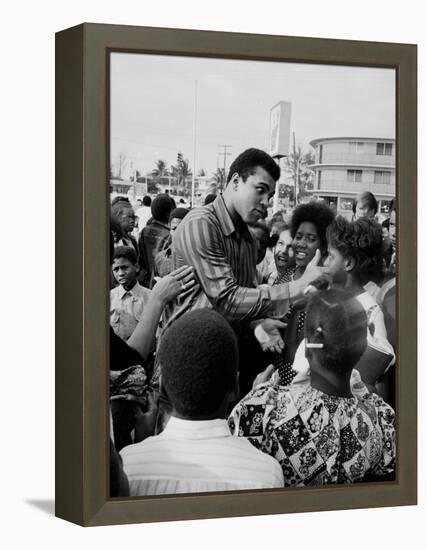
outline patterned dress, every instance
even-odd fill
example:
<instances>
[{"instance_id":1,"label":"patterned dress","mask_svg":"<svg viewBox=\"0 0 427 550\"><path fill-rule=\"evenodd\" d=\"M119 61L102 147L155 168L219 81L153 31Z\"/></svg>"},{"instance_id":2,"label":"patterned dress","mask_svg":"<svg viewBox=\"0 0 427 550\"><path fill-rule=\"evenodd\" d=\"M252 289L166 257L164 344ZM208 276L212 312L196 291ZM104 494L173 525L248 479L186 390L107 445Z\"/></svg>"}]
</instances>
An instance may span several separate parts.
<instances>
[{"instance_id":1,"label":"patterned dress","mask_svg":"<svg viewBox=\"0 0 427 550\"><path fill-rule=\"evenodd\" d=\"M293 363L293 354L288 354L290 345L285 343L285 350L281 353L276 354L272 361L277 370L279 378L279 383L282 385L290 385L297 373L292 367ZM294 278L296 267L286 269L283 273L277 275L276 279L274 280L273 285L291 282ZM298 312L296 321L297 323L296 332L297 340L300 341L303 337L305 321L305 310ZM285 322L289 322L294 313L294 307L291 305L283 320Z\"/></svg>"},{"instance_id":2,"label":"patterned dress","mask_svg":"<svg viewBox=\"0 0 427 550\"><path fill-rule=\"evenodd\" d=\"M283 470L285 486L319 486L327 484L352 483L371 479L390 478L394 473L396 451L395 447L394 410L377 395L369 393L363 396L347 398L329 395L310 387L283 387L270 382L256 387L233 410L229 418L229 426L234 435L246 437L254 446L278 460Z\"/></svg>"}]
</instances>

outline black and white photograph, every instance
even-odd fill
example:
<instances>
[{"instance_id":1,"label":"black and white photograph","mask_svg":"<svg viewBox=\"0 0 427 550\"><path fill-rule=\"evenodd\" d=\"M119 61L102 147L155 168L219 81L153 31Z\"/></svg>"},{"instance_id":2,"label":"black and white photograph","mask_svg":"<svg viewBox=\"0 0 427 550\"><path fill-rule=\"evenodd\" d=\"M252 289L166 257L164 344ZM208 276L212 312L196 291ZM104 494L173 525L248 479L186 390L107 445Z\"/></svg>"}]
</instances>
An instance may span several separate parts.
<instances>
[{"instance_id":1,"label":"black and white photograph","mask_svg":"<svg viewBox=\"0 0 427 550\"><path fill-rule=\"evenodd\" d=\"M244 60L112 52L109 61L110 312L109 402L110 408L110 498L116 498L232 491L269 490L394 481L396 477L396 274L397 270L396 133L396 71L390 68Z\"/></svg>"}]
</instances>

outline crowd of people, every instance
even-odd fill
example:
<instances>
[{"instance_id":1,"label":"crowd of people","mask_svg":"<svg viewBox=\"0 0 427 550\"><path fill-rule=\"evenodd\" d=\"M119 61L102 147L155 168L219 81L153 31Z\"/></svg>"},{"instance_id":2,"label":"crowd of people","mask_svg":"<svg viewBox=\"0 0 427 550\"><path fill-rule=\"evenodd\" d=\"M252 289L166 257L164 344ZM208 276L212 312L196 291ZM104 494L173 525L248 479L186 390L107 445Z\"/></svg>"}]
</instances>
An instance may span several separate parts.
<instances>
[{"instance_id":1,"label":"crowd of people","mask_svg":"<svg viewBox=\"0 0 427 550\"><path fill-rule=\"evenodd\" d=\"M110 496L115 497L288 487L393 480L395 475L395 378L396 204L392 201L388 218L381 225L377 220L378 203L370 191L355 198L352 220L339 216L321 199L298 204L289 212L268 212L281 169L266 152L251 148L240 154L231 164L225 188L218 196L207 195L204 206L190 208L178 207L167 192L143 199L136 209L126 197L116 197L111 205L110 390Z\"/></svg>"}]
</instances>

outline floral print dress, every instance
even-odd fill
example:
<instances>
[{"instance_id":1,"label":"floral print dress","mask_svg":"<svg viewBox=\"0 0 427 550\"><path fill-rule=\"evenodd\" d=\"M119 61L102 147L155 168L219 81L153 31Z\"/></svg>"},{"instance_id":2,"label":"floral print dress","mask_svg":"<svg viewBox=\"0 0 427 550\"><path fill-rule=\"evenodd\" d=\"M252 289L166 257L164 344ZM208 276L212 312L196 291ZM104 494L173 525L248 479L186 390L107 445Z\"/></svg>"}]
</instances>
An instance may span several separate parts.
<instances>
[{"instance_id":1,"label":"floral print dress","mask_svg":"<svg viewBox=\"0 0 427 550\"><path fill-rule=\"evenodd\" d=\"M352 483L365 480L370 476L382 477L394 475L395 459L395 447L394 410L375 394L367 394L362 397L347 398L328 395L310 386L304 388L279 386L270 382L258 386L237 404L229 418L229 425L233 435L246 437L254 446L278 460L283 470L285 486L319 486L327 484Z\"/></svg>"}]
</instances>

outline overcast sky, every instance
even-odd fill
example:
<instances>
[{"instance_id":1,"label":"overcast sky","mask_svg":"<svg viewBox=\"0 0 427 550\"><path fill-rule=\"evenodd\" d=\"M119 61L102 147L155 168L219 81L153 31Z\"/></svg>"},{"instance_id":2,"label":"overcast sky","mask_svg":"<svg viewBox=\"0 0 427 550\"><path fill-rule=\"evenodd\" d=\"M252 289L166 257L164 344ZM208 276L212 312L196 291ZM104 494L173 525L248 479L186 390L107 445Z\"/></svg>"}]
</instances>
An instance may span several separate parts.
<instances>
[{"instance_id":1,"label":"overcast sky","mask_svg":"<svg viewBox=\"0 0 427 550\"><path fill-rule=\"evenodd\" d=\"M113 165L120 152L133 159L141 173L153 170L156 160L163 159L168 165L175 164L178 150L193 164L193 127L195 84L197 79L196 173L203 167L209 176L223 161L218 145L231 145L231 155L227 157L227 168L235 156L248 147L257 147L268 150L271 107L280 101L292 102L291 132L295 132L297 144L308 150L309 141L317 137L348 136L395 138L395 71L386 69L196 58L113 53L111 61L111 153Z\"/></svg>"}]
</instances>

